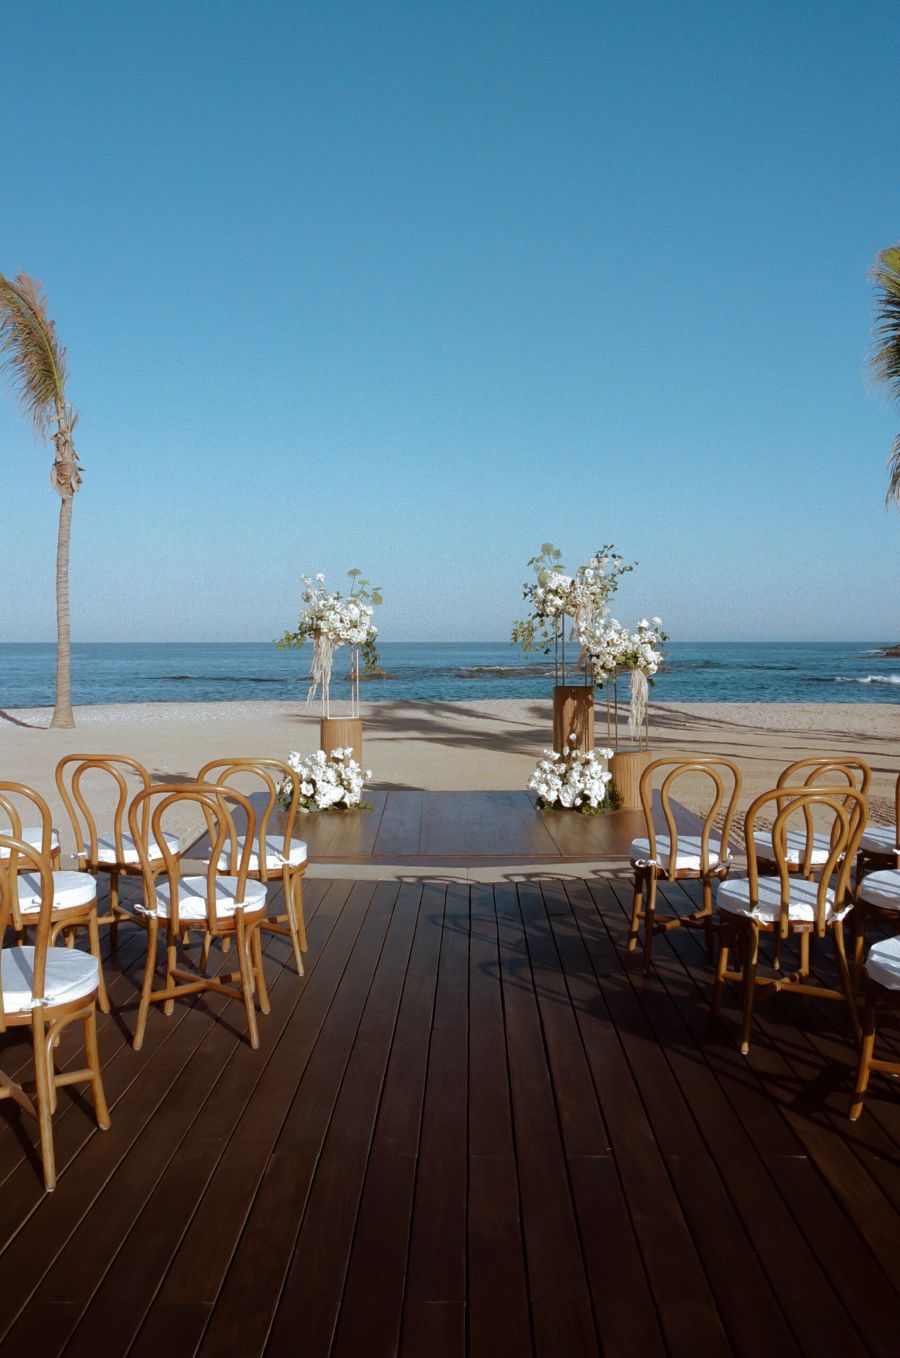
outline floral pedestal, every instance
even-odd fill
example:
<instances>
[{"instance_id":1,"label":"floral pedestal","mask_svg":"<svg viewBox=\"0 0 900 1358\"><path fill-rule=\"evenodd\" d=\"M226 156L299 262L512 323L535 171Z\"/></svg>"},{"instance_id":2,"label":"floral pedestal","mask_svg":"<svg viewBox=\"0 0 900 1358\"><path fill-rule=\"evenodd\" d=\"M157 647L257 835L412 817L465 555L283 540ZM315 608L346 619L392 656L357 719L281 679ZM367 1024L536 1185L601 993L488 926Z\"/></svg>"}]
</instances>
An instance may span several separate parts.
<instances>
[{"instance_id":1,"label":"floral pedestal","mask_svg":"<svg viewBox=\"0 0 900 1358\"><path fill-rule=\"evenodd\" d=\"M335 749L352 749L353 757L358 763L362 764L362 723L360 718L322 718L320 724L320 748L328 754Z\"/></svg>"},{"instance_id":2,"label":"floral pedestal","mask_svg":"<svg viewBox=\"0 0 900 1358\"><path fill-rule=\"evenodd\" d=\"M621 809L630 810L641 810L639 788L641 775L644 769L652 762L653 756L648 748L617 750L609 761L609 768L612 775L613 785L621 798Z\"/></svg>"},{"instance_id":3,"label":"floral pedestal","mask_svg":"<svg viewBox=\"0 0 900 1358\"><path fill-rule=\"evenodd\" d=\"M562 752L569 748L571 735L575 736L574 748L589 752L594 749L594 698L593 687L586 685L556 685L553 690L553 749Z\"/></svg>"}]
</instances>

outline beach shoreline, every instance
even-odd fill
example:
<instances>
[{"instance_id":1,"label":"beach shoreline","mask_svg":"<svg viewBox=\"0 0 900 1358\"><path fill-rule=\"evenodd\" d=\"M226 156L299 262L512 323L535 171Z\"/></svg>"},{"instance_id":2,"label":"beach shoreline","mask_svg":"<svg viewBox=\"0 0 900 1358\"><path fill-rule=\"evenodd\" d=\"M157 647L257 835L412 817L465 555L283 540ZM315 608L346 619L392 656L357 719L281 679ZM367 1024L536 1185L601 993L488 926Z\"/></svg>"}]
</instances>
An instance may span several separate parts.
<instances>
[{"instance_id":1,"label":"beach shoreline","mask_svg":"<svg viewBox=\"0 0 900 1358\"><path fill-rule=\"evenodd\" d=\"M76 709L75 729L49 728L50 708L25 708L0 710L0 778L33 786L49 801L56 823L64 832L64 852L70 837L54 779L56 764L65 753L125 753L141 761L155 778L192 780L203 763L215 757L265 755L285 758L294 749L307 754L319 746L319 711L301 701L104 704ZM873 767L870 819L883 824L893 820L893 789L900 766L900 715L895 704L659 703L651 704L651 742L655 756L718 754L737 760L745 777L741 808L774 782L782 768L793 759L821 755L858 755ZM374 788L437 791L524 789L537 759L551 743L552 705L548 699L514 699L459 702L417 701L362 703L363 759ZM606 707L597 705L596 747L606 745ZM699 788L681 798L699 806ZM346 704L332 703L332 715L345 715Z\"/></svg>"}]
</instances>

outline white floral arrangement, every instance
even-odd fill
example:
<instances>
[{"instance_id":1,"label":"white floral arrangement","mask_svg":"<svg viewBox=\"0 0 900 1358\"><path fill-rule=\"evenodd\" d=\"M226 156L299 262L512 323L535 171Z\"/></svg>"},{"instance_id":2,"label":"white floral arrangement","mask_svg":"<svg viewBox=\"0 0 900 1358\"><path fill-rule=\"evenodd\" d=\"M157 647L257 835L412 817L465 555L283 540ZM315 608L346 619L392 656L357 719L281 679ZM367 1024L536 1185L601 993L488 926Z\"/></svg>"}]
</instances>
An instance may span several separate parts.
<instances>
[{"instance_id":1,"label":"white floral arrangement","mask_svg":"<svg viewBox=\"0 0 900 1358\"><path fill-rule=\"evenodd\" d=\"M361 654L367 671L377 667L378 657L376 648L377 628L372 621L375 607L383 602L380 587L372 586L355 567L348 574L352 582L349 595L327 590L323 573L301 576L303 606L295 632L286 632L276 644L279 648L300 647L309 639L313 644L310 687L307 696L307 703L313 699L321 687L323 715L329 716L330 686L335 649L348 644L352 650L351 675L351 715L356 716L359 710L359 662Z\"/></svg>"},{"instance_id":2,"label":"white floral arrangement","mask_svg":"<svg viewBox=\"0 0 900 1358\"><path fill-rule=\"evenodd\" d=\"M658 617L640 619L634 632L630 632L613 617L594 618L590 624L579 627L578 636L583 652L593 671L596 684L601 685L619 670L639 671L648 677L654 676L661 666L663 657L662 647L667 635L662 629L662 620Z\"/></svg>"},{"instance_id":3,"label":"white floral arrangement","mask_svg":"<svg viewBox=\"0 0 900 1358\"><path fill-rule=\"evenodd\" d=\"M566 638L565 619L572 619L571 639L575 637L578 627L587 626L604 615L609 600L617 588L620 577L633 569L611 545L603 546L571 575L566 573L560 551L549 543L544 543L540 553L527 563L535 571L535 581L523 584L523 595L532 605L532 616L513 626L512 638L527 654L539 648L547 654Z\"/></svg>"},{"instance_id":4,"label":"white floral arrangement","mask_svg":"<svg viewBox=\"0 0 900 1358\"><path fill-rule=\"evenodd\" d=\"M576 735L571 734L567 751L545 750L528 783L528 789L537 793L537 807L542 810L569 809L585 814L593 814L612 809L619 803L611 785L612 775L599 759L609 760L613 753L612 749L584 752L576 747Z\"/></svg>"},{"instance_id":5,"label":"white floral arrangement","mask_svg":"<svg viewBox=\"0 0 900 1358\"><path fill-rule=\"evenodd\" d=\"M372 777L371 770L364 770L354 758L352 748L336 748L328 754L321 749L305 757L295 751L290 752L287 762L298 777L299 785L298 809L303 813L330 810L345 810L360 806L365 781ZM279 787L279 801L285 806L293 793L287 777Z\"/></svg>"}]
</instances>

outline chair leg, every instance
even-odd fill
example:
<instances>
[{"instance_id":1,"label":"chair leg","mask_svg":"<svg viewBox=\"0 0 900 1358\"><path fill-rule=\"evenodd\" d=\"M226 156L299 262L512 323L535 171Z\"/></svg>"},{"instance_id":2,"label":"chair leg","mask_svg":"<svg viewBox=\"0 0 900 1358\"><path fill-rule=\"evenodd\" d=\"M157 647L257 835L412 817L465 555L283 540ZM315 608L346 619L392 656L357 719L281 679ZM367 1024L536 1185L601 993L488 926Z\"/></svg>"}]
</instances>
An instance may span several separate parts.
<instances>
[{"instance_id":1,"label":"chair leg","mask_svg":"<svg viewBox=\"0 0 900 1358\"><path fill-rule=\"evenodd\" d=\"M865 945L865 913L861 905L857 903L850 916L853 933L853 951L852 980L854 995L859 995L864 961Z\"/></svg>"},{"instance_id":2,"label":"chair leg","mask_svg":"<svg viewBox=\"0 0 900 1358\"><path fill-rule=\"evenodd\" d=\"M97 961L99 977L98 984L98 999L101 1010L105 1013L110 1013L110 1006L106 988L100 946L100 941L96 905L91 909L87 923L90 951Z\"/></svg>"},{"instance_id":3,"label":"chair leg","mask_svg":"<svg viewBox=\"0 0 900 1358\"><path fill-rule=\"evenodd\" d=\"M655 873L648 878L647 887L647 899L644 921L643 974L648 975L650 969L655 922L655 910L657 886Z\"/></svg>"},{"instance_id":4,"label":"chair leg","mask_svg":"<svg viewBox=\"0 0 900 1358\"><path fill-rule=\"evenodd\" d=\"M118 873L111 873L109 885L109 907L112 920L110 927L110 941L112 947L116 947L118 938L118 922L117 913L119 905L119 894Z\"/></svg>"},{"instance_id":5,"label":"chair leg","mask_svg":"<svg viewBox=\"0 0 900 1358\"><path fill-rule=\"evenodd\" d=\"M833 942L837 967L847 1003L851 1024L851 1030L855 1041L860 1042L860 1028L859 1019L853 986L846 955L842 921L838 921L832 926Z\"/></svg>"},{"instance_id":6,"label":"chair leg","mask_svg":"<svg viewBox=\"0 0 900 1358\"><path fill-rule=\"evenodd\" d=\"M707 961L711 960L714 950L714 936L712 902L712 884L710 878L705 878L702 884L702 895Z\"/></svg>"},{"instance_id":7,"label":"chair leg","mask_svg":"<svg viewBox=\"0 0 900 1358\"><path fill-rule=\"evenodd\" d=\"M165 990L170 989L174 984L173 972L177 964L177 954L178 942L175 935L169 931L166 942L166 957ZM164 1001L163 1011L166 1017L171 1016L174 1011L174 998L170 997Z\"/></svg>"},{"instance_id":8,"label":"chair leg","mask_svg":"<svg viewBox=\"0 0 900 1358\"><path fill-rule=\"evenodd\" d=\"M284 882L284 889L285 907L290 934L297 975L304 975L297 907L298 897L300 917L302 920L302 899L300 878L294 879L289 873L285 873Z\"/></svg>"},{"instance_id":9,"label":"chair leg","mask_svg":"<svg viewBox=\"0 0 900 1358\"><path fill-rule=\"evenodd\" d=\"M201 954L199 964L199 969L201 973L205 974L207 968L212 939L212 935L207 931L205 931L201 950Z\"/></svg>"},{"instance_id":10,"label":"chair leg","mask_svg":"<svg viewBox=\"0 0 900 1358\"><path fill-rule=\"evenodd\" d=\"M866 995L863 1023L862 1037L855 1089L849 1113L850 1119L856 1121L861 1114L865 1094L868 1084L876 1033L876 1007L874 995L870 989Z\"/></svg>"},{"instance_id":11,"label":"chair leg","mask_svg":"<svg viewBox=\"0 0 900 1358\"><path fill-rule=\"evenodd\" d=\"M49 1046L42 1017L35 1011L33 1035L37 1109L40 1134L42 1162L45 1190L52 1193L56 1186L55 1156L53 1141L52 1114L52 1080L48 1064L51 1059L48 1053Z\"/></svg>"},{"instance_id":12,"label":"chair leg","mask_svg":"<svg viewBox=\"0 0 900 1358\"><path fill-rule=\"evenodd\" d=\"M800 964L799 973L802 978L808 978L810 971L810 954L811 932L807 930L799 934L800 956Z\"/></svg>"},{"instance_id":13,"label":"chair leg","mask_svg":"<svg viewBox=\"0 0 900 1358\"><path fill-rule=\"evenodd\" d=\"M306 952L308 947L303 900L303 873L297 873L294 878L295 894L295 917L297 925L299 941L302 952Z\"/></svg>"},{"instance_id":14,"label":"chair leg","mask_svg":"<svg viewBox=\"0 0 900 1358\"><path fill-rule=\"evenodd\" d=\"M750 921L745 939L745 954L743 962L743 1002L741 1054L748 1055L750 1047L750 1037L758 960L759 940L759 930L757 925Z\"/></svg>"},{"instance_id":15,"label":"chair leg","mask_svg":"<svg viewBox=\"0 0 900 1358\"><path fill-rule=\"evenodd\" d=\"M89 1015L84 1019L84 1038L87 1063L92 1073L91 1084L92 1095L98 1127L104 1131L110 1127L110 1118L103 1088L96 1029L96 1010L92 1004Z\"/></svg>"},{"instance_id":16,"label":"chair leg","mask_svg":"<svg viewBox=\"0 0 900 1358\"><path fill-rule=\"evenodd\" d=\"M643 895L643 878L636 872L634 882L634 887L630 925L627 946L629 952L634 951L637 945Z\"/></svg>"},{"instance_id":17,"label":"chair leg","mask_svg":"<svg viewBox=\"0 0 900 1358\"><path fill-rule=\"evenodd\" d=\"M247 938L242 909L238 909L235 913L236 935L236 947L247 1019L250 1044L252 1048L257 1049L259 1045L259 1040L253 992L253 977L247 944Z\"/></svg>"},{"instance_id":18,"label":"chair leg","mask_svg":"<svg viewBox=\"0 0 900 1358\"><path fill-rule=\"evenodd\" d=\"M263 1014L270 1014L271 1008L264 974L260 927L256 926L251 930L250 937L252 960L256 978L256 983L260 1009Z\"/></svg>"},{"instance_id":19,"label":"chair leg","mask_svg":"<svg viewBox=\"0 0 900 1358\"><path fill-rule=\"evenodd\" d=\"M729 958L731 928L720 919L719 932L719 951L717 963L715 983L711 1008L711 1019L714 1024L718 1020L725 977Z\"/></svg>"},{"instance_id":20,"label":"chair leg","mask_svg":"<svg viewBox=\"0 0 900 1358\"><path fill-rule=\"evenodd\" d=\"M149 1009L153 978L155 973L158 926L155 916L150 916L147 928L147 941L148 947L140 1001L133 1044L133 1050L139 1051L142 1045Z\"/></svg>"}]
</instances>

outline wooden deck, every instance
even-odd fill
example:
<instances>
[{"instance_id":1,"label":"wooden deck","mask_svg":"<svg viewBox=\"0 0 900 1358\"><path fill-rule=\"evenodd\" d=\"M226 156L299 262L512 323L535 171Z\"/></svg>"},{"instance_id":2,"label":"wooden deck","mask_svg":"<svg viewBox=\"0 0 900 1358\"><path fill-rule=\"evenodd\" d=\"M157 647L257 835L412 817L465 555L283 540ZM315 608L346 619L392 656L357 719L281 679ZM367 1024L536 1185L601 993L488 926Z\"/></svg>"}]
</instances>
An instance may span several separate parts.
<instances>
[{"instance_id":1,"label":"wooden deck","mask_svg":"<svg viewBox=\"0 0 900 1358\"><path fill-rule=\"evenodd\" d=\"M537 812L533 795L523 791L438 792L366 790L366 799L372 809L298 816L294 834L307 840L313 864L366 863L393 865L555 863L627 860L632 839L647 832L642 811L622 811L596 816L574 815L567 811ZM677 807L677 824L687 832L699 832L700 820L685 809ZM266 794L253 794L251 801L263 806Z\"/></svg>"},{"instance_id":2,"label":"wooden deck","mask_svg":"<svg viewBox=\"0 0 900 1358\"><path fill-rule=\"evenodd\" d=\"M260 1021L262 1049L245 1044L241 1008L218 997L181 1003L170 1019L154 1011L141 1054L129 1047L143 934L125 930L107 969L116 1014L101 1019L101 1047L113 1127L103 1135L73 1090L62 1090L55 1125L60 1187L44 1196L30 1126L6 1103L0 1125L1 1352L36 1355L282 1355L419 1358L614 1355L752 1356L896 1354L900 1265L896 1211L900 1197L900 1103L886 1080L876 1075L864 1117L855 1127L845 1117L853 1056L838 1005L817 1007L783 996L760 1005L750 1059L738 1055L733 998L715 1040L707 1032L710 972L698 934L678 930L657 942L655 973L646 981L624 950L627 883L569 878L490 885L319 880L307 884L311 951L302 981L289 969L286 940L271 938L266 955L273 1013ZM7 1073L28 1072L27 1043L10 1038L0 1058ZM687 907L681 888L665 893Z\"/></svg>"}]
</instances>

